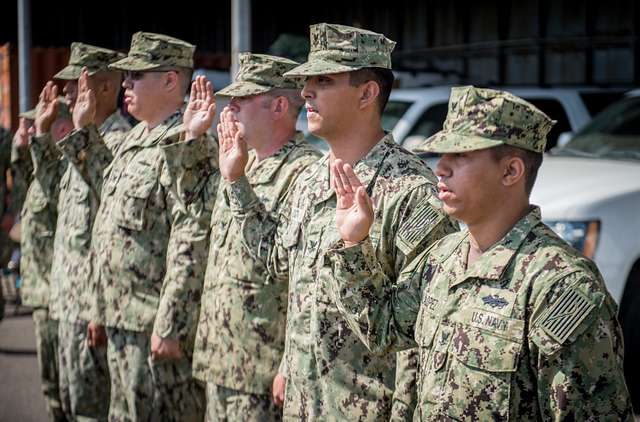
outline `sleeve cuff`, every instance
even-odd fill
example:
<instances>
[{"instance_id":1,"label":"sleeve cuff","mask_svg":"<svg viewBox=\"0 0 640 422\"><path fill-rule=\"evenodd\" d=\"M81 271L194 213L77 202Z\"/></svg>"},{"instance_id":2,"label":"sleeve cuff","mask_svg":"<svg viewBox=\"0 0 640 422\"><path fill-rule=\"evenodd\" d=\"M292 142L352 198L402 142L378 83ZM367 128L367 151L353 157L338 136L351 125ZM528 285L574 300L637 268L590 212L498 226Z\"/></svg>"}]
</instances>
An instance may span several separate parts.
<instances>
[{"instance_id":1,"label":"sleeve cuff","mask_svg":"<svg viewBox=\"0 0 640 422\"><path fill-rule=\"evenodd\" d=\"M100 135L95 124L93 124L81 129L75 129L68 135L57 143L57 145L60 150L69 160L75 164L77 164L83 161L83 156L85 156L92 145L92 140L100 139Z\"/></svg>"},{"instance_id":2,"label":"sleeve cuff","mask_svg":"<svg viewBox=\"0 0 640 422\"><path fill-rule=\"evenodd\" d=\"M346 248L342 240L335 243L327 252L327 258L332 261L335 267L340 273L357 274L372 274L381 271L380 266L376 258L374 247L369 236L357 244Z\"/></svg>"},{"instance_id":3,"label":"sleeve cuff","mask_svg":"<svg viewBox=\"0 0 640 422\"><path fill-rule=\"evenodd\" d=\"M231 208L234 212L244 213L252 208L257 204L260 203L259 199L255 193L246 176L243 176L232 183L228 184L228 191Z\"/></svg>"}]
</instances>

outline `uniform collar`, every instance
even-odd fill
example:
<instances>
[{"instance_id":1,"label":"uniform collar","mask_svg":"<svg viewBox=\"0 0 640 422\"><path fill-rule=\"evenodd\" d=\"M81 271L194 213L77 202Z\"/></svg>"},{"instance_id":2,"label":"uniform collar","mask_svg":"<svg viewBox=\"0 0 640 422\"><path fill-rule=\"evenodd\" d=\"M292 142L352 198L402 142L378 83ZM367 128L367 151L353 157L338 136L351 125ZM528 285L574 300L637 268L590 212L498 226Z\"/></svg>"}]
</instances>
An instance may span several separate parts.
<instances>
[{"instance_id":1,"label":"uniform collar","mask_svg":"<svg viewBox=\"0 0 640 422\"><path fill-rule=\"evenodd\" d=\"M386 133L384 137L361 159L354 165L354 171L364 186L368 187L373 180L374 176L383 174L385 168L380 168L395 145L394 139L392 133ZM329 153L319 160L316 174L312 181L315 187L313 204L317 204L326 201L335 195L335 191L330 185Z\"/></svg>"},{"instance_id":2,"label":"uniform collar","mask_svg":"<svg viewBox=\"0 0 640 422\"><path fill-rule=\"evenodd\" d=\"M178 109L160 124L153 128L150 132L145 135L145 131L147 126L143 121L137 125L131 130L126 147L122 150L125 151L134 148L143 148L155 146L163 137L171 129L181 124L183 112L182 113L182 108Z\"/></svg>"},{"instance_id":3,"label":"uniform collar","mask_svg":"<svg viewBox=\"0 0 640 422\"><path fill-rule=\"evenodd\" d=\"M247 175L250 185L269 183L282 165L286 160L287 156L304 141L303 133L297 132L293 139L290 140L281 147L277 152L257 163L256 162L257 158L256 154L252 154L250 162L247 165Z\"/></svg>"},{"instance_id":4,"label":"uniform collar","mask_svg":"<svg viewBox=\"0 0 640 422\"><path fill-rule=\"evenodd\" d=\"M477 278L491 280L499 280L526 238L532 229L541 222L540 208L532 206L528 214L518 221L514 227L499 241L486 251L469 267L464 271L457 271L456 277L452 277L449 286L452 287L459 284L471 278ZM466 251L465 254L458 254L458 259L460 259L456 266L464 269L464 264L469 248L469 241L468 232L465 232L461 240L451 251L449 255L455 251Z\"/></svg>"}]
</instances>

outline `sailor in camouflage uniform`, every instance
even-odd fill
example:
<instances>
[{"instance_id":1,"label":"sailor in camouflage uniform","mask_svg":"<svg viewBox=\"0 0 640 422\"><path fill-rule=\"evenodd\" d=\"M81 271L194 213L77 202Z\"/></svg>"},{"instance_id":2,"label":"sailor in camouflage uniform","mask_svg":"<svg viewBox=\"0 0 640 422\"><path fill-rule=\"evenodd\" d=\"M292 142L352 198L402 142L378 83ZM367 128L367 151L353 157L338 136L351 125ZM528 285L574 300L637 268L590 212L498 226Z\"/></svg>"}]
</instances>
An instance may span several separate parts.
<instances>
[{"instance_id":1,"label":"sailor in camouflage uniform","mask_svg":"<svg viewBox=\"0 0 640 422\"><path fill-rule=\"evenodd\" d=\"M557 236L541 221L540 208L529 204L529 196L542 158L547 134L554 122L534 106L506 92L470 87L453 88L444 129L426 141L421 149L443 154L436 168L440 196L447 214L463 221L469 229L447 236L418 257L401 275L396 287L386 283L388 275L374 259L373 237L366 237L367 224L356 234L346 228L342 240L333 246L329 258L334 274L332 294L345 319L372 352L384 353L418 345L420 354L417 420L519 420L633 421L633 414L623 375L623 345L616 304L608 292L596 266ZM357 190L360 213L348 222L355 227L372 213L365 191L355 183L343 191ZM446 215L438 214L433 219L442 221Z\"/></svg>"},{"instance_id":2,"label":"sailor in camouflage uniform","mask_svg":"<svg viewBox=\"0 0 640 422\"><path fill-rule=\"evenodd\" d=\"M68 162L60 181L57 224L55 232L51 277L50 317L58 321L60 388L63 409L69 420L107 420L109 404L109 378L106 355L106 343L104 334L94 339L87 336L88 322L94 319L90 313L89 304L96 291L89 285L91 269L90 254L91 232L99 202L103 171L110 162L117 147L121 144L130 125L116 106L122 78L121 72L108 69L108 65L122 58L124 54L91 45L76 42L71 44L71 54L68 66L56 74L55 78L70 81L79 80L79 94L73 114L75 130L56 144ZM97 131L96 140L104 141L93 145L86 145L83 131ZM86 107L90 107L90 114L85 121L79 121Z\"/></svg>"},{"instance_id":3,"label":"sailor in camouflage uniform","mask_svg":"<svg viewBox=\"0 0 640 422\"><path fill-rule=\"evenodd\" d=\"M21 293L24 304L32 307L36 333L36 345L43 390L52 420L66 420L62 411L58 383L58 324L49 315L51 277L50 276L53 248L53 239L57 217L57 203L59 182L65 162L54 143L68 134L72 127L71 115L63 98L57 96L57 88L49 81L42 91L36 111L34 126L35 135L29 138L29 150L31 154L31 160L21 160L13 165L28 168L33 165L33 177L26 194L21 214L21 268L22 284Z\"/></svg>"},{"instance_id":4,"label":"sailor in camouflage uniform","mask_svg":"<svg viewBox=\"0 0 640 422\"><path fill-rule=\"evenodd\" d=\"M194 355L194 376L207 383L207 421L273 421L281 419L282 410L271 401L272 382L277 373L284 347L288 286L286 282L271 277L262 263L245 249L238 221L234 220L227 193L228 183L221 183L212 220L211 242ZM294 68L298 63L284 58L266 55L244 53L239 56L240 67L234 83L220 91L216 95L230 97L230 103L223 113L222 121L231 115L243 128L243 140L252 149L245 166L247 177L267 213L277 220L279 214L288 211L284 203L290 187L305 168L321 156L294 129L303 100L300 95L300 84L282 77L285 72ZM224 137L225 133L220 131L219 136Z\"/></svg>"},{"instance_id":5,"label":"sailor in camouflage uniform","mask_svg":"<svg viewBox=\"0 0 640 422\"><path fill-rule=\"evenodd\" d=\"M145 421L149 420L180 421L202 420L204 413L204 389L191 376L191 358L208 244L209 223L217 187L217 145L205 132L213 121L215 109L211 84L199 76L192 85L191 98L183 113L183 99L191 80L194 46L181 40L161 34L139 32L133 35L130 51L126 57L109 66L124 72L125 103L129 112L141 122L130 131L115 152L112 162L104 171L100 202L92 232L92 250L95 256L92 266L92 277L96 277L92 317L101 319L92 322L106 326L108 339L107 354L111 385L110 420ZM98 145L98 131L84 128L84 138L78 144Z\"/></svg>"},{"instance_id":6,"label":"sailor in camouflage uniform","mask_svg":"<svg viewBox=\"0 0 640 422\"><path fill-rule=\"evenodd\" d=\"M396 388L396 355L376 356L368 351L340 315L329 295L330 281L334 276L325 255L327 248L340 238L335 226L337 201L330 177L330 167L342 161L351 163L378 205L371 234L376 258L393 285L398 274L419 252L455 228L448 219L433 226L428 217L441 207L435 195L436 178L420 159L397 145L390 134L385 134L380 125L380 118L393 82L390 54L395 43L374 32L340 25L320 24L311 26L311 50L308 62L288 72L284 76L307 78L301 95L305 98L310 131L326 140L331 148L329 155L309 166L291 187L286 206L290 211L278 220L269 214L247 178L236 176L235 169L242 175L242 160L236 160L242 145L221 146L221 174L231 182L228 192L233 209L249 252L261 260L274 279L289 283L285 353L282 370L286 377L284 416L285 420L387 420L392 417L411 418L412 388ZM417 236L409 229L419 224L430 229ZM226 161L238 161L233 173L228 171ZM392 404L401 404L402 410L392 412ZM402 397L394 396L394 391L401 393Z\"/></svg>"}]
</instances>

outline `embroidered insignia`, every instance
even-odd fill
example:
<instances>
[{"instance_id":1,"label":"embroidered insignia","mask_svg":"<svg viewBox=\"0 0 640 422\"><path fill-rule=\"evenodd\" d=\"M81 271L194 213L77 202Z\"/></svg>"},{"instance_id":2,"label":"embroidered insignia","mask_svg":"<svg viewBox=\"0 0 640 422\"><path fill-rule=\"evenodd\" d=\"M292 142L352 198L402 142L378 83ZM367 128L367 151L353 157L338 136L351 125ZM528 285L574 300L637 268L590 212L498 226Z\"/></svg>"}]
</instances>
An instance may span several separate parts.
<instances>
[{"instance_id":1,"label":"embroidered insignia","mask_svg":"<svg viewBox=\"0 0 640 422\"><path fill-rule=\"evenodd\" d=\"M595 307L595 304L591 301L582 293L576 290L572 289L564 292L560 298L552 305L547 314L542 316L539 325L547 334L560 343L564 343L567 339Z\"/></svg>"},{"instance_id":2,"label":"embroidered insignia","mask_svg":"<svg viewBox=\"0 0 640 422\"><path fill-rule=\"evenodd\" d=\"M489 295L482 297L482 299L483 303L490 306L490 307L495 308L501 309L510 303L507 300L497 295Z\"/></svg>"}]
</instances>

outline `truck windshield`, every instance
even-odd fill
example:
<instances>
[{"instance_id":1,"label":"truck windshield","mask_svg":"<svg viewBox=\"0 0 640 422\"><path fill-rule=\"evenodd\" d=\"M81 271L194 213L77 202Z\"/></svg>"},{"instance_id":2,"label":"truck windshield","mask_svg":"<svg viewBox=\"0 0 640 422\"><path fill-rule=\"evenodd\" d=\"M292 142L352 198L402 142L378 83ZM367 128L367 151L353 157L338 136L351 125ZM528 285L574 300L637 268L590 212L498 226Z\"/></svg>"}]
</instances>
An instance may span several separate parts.
<instances>
[{"instance_id":1,"label":"truck windshield","mask_svg":"<svg viewBox=\"0 0 640 422\"><path fill-rule=\"evenodd\" d=\"M570 141L565 146L552 149L552 155L569 155L596 158L605 158L625 160L640 160L640 97L630 97L615 103L599 114Z\"/></svg>"}]
</instances>

